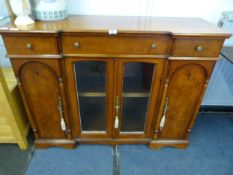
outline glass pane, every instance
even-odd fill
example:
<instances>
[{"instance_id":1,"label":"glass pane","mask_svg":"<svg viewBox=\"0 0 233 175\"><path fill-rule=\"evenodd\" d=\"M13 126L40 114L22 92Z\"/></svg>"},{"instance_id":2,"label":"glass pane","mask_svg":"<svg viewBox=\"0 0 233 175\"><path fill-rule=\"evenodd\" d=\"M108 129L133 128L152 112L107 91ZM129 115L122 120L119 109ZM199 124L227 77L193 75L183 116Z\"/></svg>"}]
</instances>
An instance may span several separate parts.
<instances>
[{"instance_id":1,"label":"glass pane","mask_svg":"<svg viewBox=\"0 0 233 175\"><path fill-rule=\"evenodd\" d=\"M144 130L145 123L147 114L147 110L151 86L153 75L154 68L154 64L148 63L144 63L134 62L132 63L128 63L124 65L124 79L123 83L122 112L122 125L121 131L126 132L143 132Z\"/></svg>"},{"instance_id":2,"label":"glass pane","mask_svg":"<svg viewBox=\"0 0 233 175\"><path fill-rule=\"evenodd\" d=\"M75 75L76 77L76 85L78 94L78 98L82 131L106 131L105 108L106 93L105 91L106 69L106 64L105 62L93 61L88 61L86 62L78 62L74 64Z\"/></svg>"}]
</instances>

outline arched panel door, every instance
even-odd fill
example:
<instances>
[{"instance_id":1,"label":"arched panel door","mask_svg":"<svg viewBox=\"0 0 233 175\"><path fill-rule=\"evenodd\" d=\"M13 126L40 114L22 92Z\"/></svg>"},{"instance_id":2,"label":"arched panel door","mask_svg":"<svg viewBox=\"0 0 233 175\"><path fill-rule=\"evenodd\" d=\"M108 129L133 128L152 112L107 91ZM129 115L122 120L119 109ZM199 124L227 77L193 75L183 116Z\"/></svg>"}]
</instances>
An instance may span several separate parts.
<instances>
[{"instance_id":1,"label":"arched panel door","mask_svg":"<svg viewBox=\"0 0 233 175\"><path fill-rule=\"evenodd\" d=\"M24 94L30 110L31 116L35 125L37 134L39 138L61 138L65 137L64 127L61 127L61 120L65 120L64 119L61 114L59 107L62 108L60 91L58 78L54 69L47 64L39 61L30 61L22 64L19 70L19 77Z\"/></svg>"},{"instance_id":2,"label":"arched panel door","mask_svg":"<svg viewBox=\"0 0 233 175\"><path fill-rule=\"evenodd\" d=\"M168 78L169 81L165 99L164 100L164 109L162 115L160 119L160 138L165 139L173 139L177 140L182 139L186 139L187 134L191 129L200 105L209 77L214 65L214 63L206 61L202 61L197 62L193 61L171 61L170 66Z\"/></svg>"}]
</instances>

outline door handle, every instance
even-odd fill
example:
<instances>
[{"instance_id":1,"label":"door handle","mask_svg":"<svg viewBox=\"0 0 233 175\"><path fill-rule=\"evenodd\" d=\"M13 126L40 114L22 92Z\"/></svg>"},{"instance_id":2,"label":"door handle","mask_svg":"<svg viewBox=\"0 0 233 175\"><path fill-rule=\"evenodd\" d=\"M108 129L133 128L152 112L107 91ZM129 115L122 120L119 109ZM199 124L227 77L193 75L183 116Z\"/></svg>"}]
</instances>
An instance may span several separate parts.
<instances>
[{"instance_id":1,"label":"door handle","mask_svg":"<svg viewBox=\"0 0 233 175\"><path fill-rule=\"evenodd\" d=\"M119 117L117 116L115 116L114 127L116 130L119 126Z\"/></svg>"},{"instance_id":2,"label":"door handle","mask_svg":"<svg viewBox=\"0 0 233 175\"><path fill-rule=\"evenodd\" d=\"M167 112L168 110L168 98L167 96L165 103L164 112L163 110L163 115L160 122L160 129L163 129L165 125Z\"/></svg>"},{"instance_id":3,"label":"door handle","mask_svg":"<svg viewBox=\"0 0 233 175\"><path fill-rule=\"evenodd\" d=\"M115 129L119 128L119 119L118 114L120 107L119 103L118 96L116 96L115 110L115 114L114 127Z\"/></svg>"},{"instance_id":4,"label":"door handle","mask_svg":"<svg viewBox=\"0 0 233 175\"><path fill-rule=\"evenodd\" d=\"M62 104L61 97L58 97L58 110L60 114L61 120L61 124L60 122L61 128L62 131L66 131L67 130L66 125L63 114L63 109Z\"/></svg>"}]
</instances>

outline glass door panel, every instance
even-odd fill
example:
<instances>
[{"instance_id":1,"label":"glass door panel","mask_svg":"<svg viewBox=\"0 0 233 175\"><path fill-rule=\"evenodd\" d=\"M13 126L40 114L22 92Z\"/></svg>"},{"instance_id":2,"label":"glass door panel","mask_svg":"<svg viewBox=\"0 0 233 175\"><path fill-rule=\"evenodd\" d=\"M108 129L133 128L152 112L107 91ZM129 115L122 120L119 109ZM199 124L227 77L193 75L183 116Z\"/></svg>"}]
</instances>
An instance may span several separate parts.
<instances>
[{"instance_id":1,"label":"glass door panel","mask_svg":"<svg viewBox=\"0 0 233 175\"><path fill-rule=\"evenodd\" d=\"M106 132L106 65L107 63L99 61L84 61L80 62L74 62L74 69L76 81L76 85L77 97L79 113L80 118L81 132L90 131L99 131Z\"/></svg>"},{"instance_id":2,"label":"glass door panel","mask_svg":"<svg viewBox=\"0 0 233 175\"><path fill-rule=\"evenodd\" d=\"M145 125L146 121L148 105L151 88L152 81L153 77L153 73L155 68L155 64L151 63L137 62L132 62L124 64L123 71L123 81L122 104L122 109L121 128L121 132L144 132Z\"/></svg>"}]
</instances>

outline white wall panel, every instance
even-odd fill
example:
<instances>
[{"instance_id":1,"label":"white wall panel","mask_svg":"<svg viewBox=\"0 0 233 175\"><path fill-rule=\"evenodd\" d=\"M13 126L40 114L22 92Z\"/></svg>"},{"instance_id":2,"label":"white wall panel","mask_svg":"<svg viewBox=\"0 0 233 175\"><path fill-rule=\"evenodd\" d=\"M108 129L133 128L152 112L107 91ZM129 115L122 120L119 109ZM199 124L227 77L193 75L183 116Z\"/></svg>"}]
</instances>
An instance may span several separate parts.
<instances>
[{"instance_id":1,"label":"white wall panel","mask_svg":"<svg viewBox=\"0 0 233 175\"><path fill-rule=\"evenodd\" d=\"M233 77L232 79L233 71L233 64L227 60L225 59L220 59L216 64L212 75L210 81L205 95L203 100L202 105L218 105L229 106L233 106Z\"/></svg>"},{"instance_id":2,"label":"white wall panel","mask_svg":"<svg viewBox=\"0 0 233 175\"><path fill-rule=\"evenodd\" d=\"M68 0L68 10L70 14L101 15L110 15L133 16L173 16L180 17L178 16L185 17L200 17L205 19L210 22L217 24L218 21L223 10L224 11L233 11L233 0L192 0L194 1L186 0L130 0Z\"/></svg>"}]
</instances>

